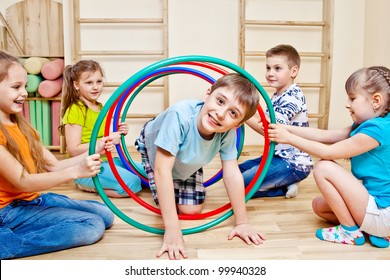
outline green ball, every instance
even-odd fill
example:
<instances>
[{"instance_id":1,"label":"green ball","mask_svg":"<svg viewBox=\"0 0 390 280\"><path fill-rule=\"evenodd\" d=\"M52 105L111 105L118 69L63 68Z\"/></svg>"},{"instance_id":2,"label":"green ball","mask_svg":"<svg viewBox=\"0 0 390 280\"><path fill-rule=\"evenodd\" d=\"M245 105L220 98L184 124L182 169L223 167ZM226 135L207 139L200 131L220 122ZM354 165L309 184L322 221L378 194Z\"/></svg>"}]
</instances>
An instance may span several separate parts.
<instances>
[{"instance_id":1,"label":"green ball","mask_svg":"<svg viewBox=\"0 0 390 280\"><path fill-rule=\"evenodd\" d=\"M40 83L41 83L43 79L42 76L33 74L28 74L28 79L26 91L29 93L33 93L37 91Z\"/></svg>"}]
</instances>

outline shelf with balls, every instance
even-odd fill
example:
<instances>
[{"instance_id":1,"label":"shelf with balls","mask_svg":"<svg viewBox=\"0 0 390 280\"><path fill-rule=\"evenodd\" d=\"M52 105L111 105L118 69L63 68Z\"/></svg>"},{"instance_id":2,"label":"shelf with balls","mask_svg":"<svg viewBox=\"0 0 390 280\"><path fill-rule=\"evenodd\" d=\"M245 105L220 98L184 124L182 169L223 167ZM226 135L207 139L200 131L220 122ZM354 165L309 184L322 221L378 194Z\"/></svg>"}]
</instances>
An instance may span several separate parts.
<instances>
[{"instance_id":1,"label":"shelf with balls","mask_svg":"<svg viewBox=\"0 0 390 280\"><path fill-rule=\"evenodd\" d=\"M40 134L42 141L46 147L52 150L59 150L61 145L58 128L60 124L60 119L61 99L63 78L62 76L64 68L64 61L63 57L44 57L32 56L30 57L18 57L21 63L26 70L28 75L28 80L27 89L28 95L27 102L24 103L23 115Z\"/></svg>"}]
</instances>

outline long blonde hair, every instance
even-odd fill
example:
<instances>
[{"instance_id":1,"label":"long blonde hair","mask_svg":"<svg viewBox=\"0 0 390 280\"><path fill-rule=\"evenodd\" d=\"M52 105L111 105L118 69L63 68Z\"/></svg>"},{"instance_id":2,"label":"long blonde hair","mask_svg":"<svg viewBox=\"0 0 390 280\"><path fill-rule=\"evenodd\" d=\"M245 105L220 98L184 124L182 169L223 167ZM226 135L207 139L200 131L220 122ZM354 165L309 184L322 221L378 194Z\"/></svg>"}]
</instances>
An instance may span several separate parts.
<instances>
[{"instance_id":1,"label":"long blonde hair","mask_svg":"<svg viewBox=\"0 0 390 280\"><path fill-rule=\"evenodd\" d=\"M47 167L52 165L44 158L43 151L43 146L40 140L39 134L25 119L20 113L16 114L11 114L10 118L13 123L17 124L19 128L28 141L29 146L32 157L38 173L42 173L47 171ZM23 167L23 170L27 170L28 172L32 172L30 171L24 159L20 153L20 149L18 144L10 135L4 125L0 122L0 129L2 133L6 139L6 148L10 153L13 156L18 160ZM8 72L11 66L16 64L20 64L17 58L3 51L0 51L0 83L4 80L8 78Z\"/></svg>"}]
</instances>

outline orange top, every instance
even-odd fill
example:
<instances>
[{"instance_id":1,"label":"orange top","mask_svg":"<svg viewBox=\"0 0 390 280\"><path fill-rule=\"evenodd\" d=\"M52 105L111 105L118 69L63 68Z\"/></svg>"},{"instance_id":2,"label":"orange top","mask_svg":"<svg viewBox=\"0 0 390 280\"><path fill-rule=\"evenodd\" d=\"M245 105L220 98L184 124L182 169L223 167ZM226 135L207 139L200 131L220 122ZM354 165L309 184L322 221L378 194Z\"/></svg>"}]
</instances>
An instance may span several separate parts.
<instances>
[{"instance_id":1,"label":"orange top","mask_svg":"<svg viewBox=\"0 0 390 280\"><path fill-rule=\"evenodd\" d=\"M0 174L0 208L4 207L11 203L12 201L17 199L30 201L38 197L41 194L37 192L21 192L8 181ZM4 126L12 138L16 140L19 145L20 152L31 172L29 173L36 173L36 167L29 149L29 144L26 138L16 124L12 125L4 125ZM0 131L0 145L5 146L7 141L2 131Z\"/></svg>"}]
</instances>

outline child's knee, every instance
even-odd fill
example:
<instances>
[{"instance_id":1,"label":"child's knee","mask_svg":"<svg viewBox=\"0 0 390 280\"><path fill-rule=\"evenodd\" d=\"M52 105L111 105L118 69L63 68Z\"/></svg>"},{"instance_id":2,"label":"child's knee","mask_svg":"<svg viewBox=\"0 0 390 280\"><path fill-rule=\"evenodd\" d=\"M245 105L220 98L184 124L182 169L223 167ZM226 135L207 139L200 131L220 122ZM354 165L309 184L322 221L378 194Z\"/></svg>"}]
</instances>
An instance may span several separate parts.
<instances>
[{"instance_id":1,"label":"child's knee","mask_svg":"<svg viewBox=\"0 0 390 280\"><path fill-rule=\"evenodd\" d=\"M320 198L319 197L315 197L314 199L313 197L312 204L312 208L315 213L318 213L319 209L319 206L318 206Z\"/></svg>"},{"instance_id":2,"label":"child's knee","mask_svg":"<svg viewBox=\"0 0 390 280\"><path fill-rule=\"evenodd\" d=\"M199 214L202 212L204 204L194 205L188 205L178 204L177 207L180 214L189 215Z\"/></svg>"},{"instance_id":3,"label":"child's knee","mask_svg":"<svg viewBox=\"0 0 390 280\"><path fill-rule=\"evenodd\" d=\"M315 166L313 172L313 176L316 178L322 177L326 177L326 176L330 170L333 170L332 166L334 166L335 162L330 160L320 160Z\"/></svg>"}]
</instances>

